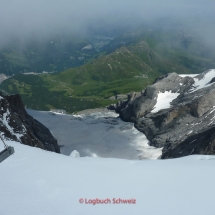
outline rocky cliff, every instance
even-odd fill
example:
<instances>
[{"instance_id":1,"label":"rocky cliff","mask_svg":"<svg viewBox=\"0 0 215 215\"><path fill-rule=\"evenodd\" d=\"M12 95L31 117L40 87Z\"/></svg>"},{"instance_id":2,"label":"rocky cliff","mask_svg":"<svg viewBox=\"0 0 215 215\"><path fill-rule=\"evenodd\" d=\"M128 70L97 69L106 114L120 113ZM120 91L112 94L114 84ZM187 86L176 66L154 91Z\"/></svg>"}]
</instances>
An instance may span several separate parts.
<instances>
[{"instance_id":1,"label":"rocky cliff","mask_svg":"<svg viewBox=\"0 0 215 215\"><path fill-rule=\"evenodd\" d=\"M23 144L31 146L40 148L46 150L55 152L60 153L60 150L57 141L46 127L29 115L27 113L24 106L20 96L19 95L3 96L1 93L0 98L0 128L1 136L8 139L17 141Z\"/></svg>"},{"instance_id":2,"label":"rocky cliff","mask_svg":"<svg viewBox=\"0 0 215 215\"><path fill-rule=\"evenodd\" d=\"M153 85L149 86L138 96L135 99L124 101L112 107L119 113L121 118L126 121L131 121L135 123L135 127L146 135L149 140L151 145L157 147L163 147L162 156L163 159L180 157L193 154L202 154L211 155L215 154L215 70L210 70L193 77L176 75L176 73L172 73L157 79Z\"/></svg>"}]
</instances>

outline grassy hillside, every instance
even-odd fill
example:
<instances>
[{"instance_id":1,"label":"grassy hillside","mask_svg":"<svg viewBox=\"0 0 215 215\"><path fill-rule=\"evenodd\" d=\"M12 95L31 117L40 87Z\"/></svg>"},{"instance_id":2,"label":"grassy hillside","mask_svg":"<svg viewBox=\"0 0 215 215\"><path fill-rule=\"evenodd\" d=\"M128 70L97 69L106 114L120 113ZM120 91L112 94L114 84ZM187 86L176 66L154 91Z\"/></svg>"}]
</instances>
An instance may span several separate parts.
<instances>
[{"instance_id":1,"label":"grassy hillside","mask_svg":"<svg viewBox=\"0 0 215 215\"><path fill-rule=\"evenodd\" d=\"M127 46L132 44L136 44L142 40L146 41L148 45L153 51L157 53L161 56L166 59L171 60L182 65L187 68L193 73L199 73L203 71L208 69L215 68L215 55L213 43L208 43L208 41L204 41L200 35L196 33L195 28L185 28L172 24L166 29L163 28L159 29L153 29L153 27L148 29L140 29L134 33L124 34L122 36L114 38L111 42L102 48L102 51L109 53L113 52L118 48L122 46ZM141 48L136 47L132 50L136 53L138 49L140 53L138 55L142 53L144 56L145 52ZM147 56L144 60L148 60ZM196 30L200 30L197 27Z\"/></svg>"},{"instance_id":2,"label":"grassy hillside","mask_svg":"<svg viewBox=\"0 0 215 215\"><path fill-rule=\"evenodd\" d=\"M105 46L103 51L97 59L88 59L88 62L82 66L72 68L56 74L30 75L25 75L21 74L15 75L1 84L1 88L9 93L20 93L24 102L27 107L40 110L63 109L70 113L90 108L104 107L117 101L111 101L109 98L118 94L126 94L132 91L140 91L150 84L160 75L172 72L181 73L198 73L210 68L215 68L215 61L213 57L213 52L207 52L207 47L203 46L198 40L188 36L183 37L175 31L152 31L139 31L135 33L123 35L112 40L109 44ZM26 58L15 53L14 56L10 54L6 55L13 63L22 66L30 66L29 62ZM68 59L62 56L50 66L54 69L58 64L61 65ZM54 50L60 45L56 43L51 43L51 47L49 54L58 56ZM35 67L45 68L46 64L38 63L34 58ZM36 54L36 47L33 52L35 57L41 58L44 55ZM74 50L80 49L83 43L78 48L78 42L73 41L75 45Z\"/></svg>"},{"instance_id":3,"label":"grassy hillside","mask_svg":"<svg viewBox=\"0 0 215 215\"><path fill-rule=\"evenodd\" d=\"M90 108L103 107L114 102L109 99L109 97L119 94L125 94L134 91L140 91L155 80L157 76L171 72L184 73L191 72L187 68L171 59L164 58L159 54L151 49L145 41L140 41L125 47L121 47L111 54L102 56L80 67L70 69L57 74L29 75L18 74L12 77L1 84L1 88L10 93L20 93L27 107L40 110L47 110L55 108L59 109L63 109L70 113Z\"/></svg>"}]
</instances>

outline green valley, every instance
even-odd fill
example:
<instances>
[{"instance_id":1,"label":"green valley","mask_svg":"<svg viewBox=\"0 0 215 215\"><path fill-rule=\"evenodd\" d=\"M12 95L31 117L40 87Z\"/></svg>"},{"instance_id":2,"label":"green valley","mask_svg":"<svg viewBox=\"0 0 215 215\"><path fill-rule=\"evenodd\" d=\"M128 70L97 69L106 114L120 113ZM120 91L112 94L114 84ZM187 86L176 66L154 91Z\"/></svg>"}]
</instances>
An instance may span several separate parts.
<instances>
[{"instance_id":1,"label":"green valley","mask_svg":"<svg viewBox=\"0 0 215 215\"><path fill-rule=\"evenodd\" d=\"M143 33L129 34L113 40L107 45L104 48L96 58L91 58L84 65L69 69L59 73L49 74L17 74L6 80L1 85L1 89L11 94L18 93L21 95L25 105L29 108L40 110L63 109L70 113L86 109L93 108L104 107L116 102L111 100L110 97L120 94L126 94L132 91L139 92L154 81L158 76L172 72L181 73L198 73L210 68L215 67L215 60L201 53L202 49L195 40L186 47L180 47L180 37L176 38L174 34L147 31ZM175 45L169 45L165 41L173 41ZM24 60L19 62L25 62Z\"/></svg>"}]
</instances>

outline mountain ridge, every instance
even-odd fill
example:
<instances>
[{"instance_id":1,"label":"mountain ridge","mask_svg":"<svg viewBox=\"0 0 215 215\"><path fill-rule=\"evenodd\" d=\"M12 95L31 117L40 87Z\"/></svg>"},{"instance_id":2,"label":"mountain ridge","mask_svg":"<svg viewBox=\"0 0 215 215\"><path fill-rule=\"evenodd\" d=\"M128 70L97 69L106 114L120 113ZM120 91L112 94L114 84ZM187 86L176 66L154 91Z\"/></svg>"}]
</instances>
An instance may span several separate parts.
<instances>
[{"instance_id":1,"label":"mountain ridge","mask_svg":"<svg viewBox=\"0 0 215 215\"><path fill-rule=\"evenodd\" d=\"M152 85L147 87L143 93L132 99L111 106L110 108L115 110L119 113L121 118L126 121L134 122L136 128L140 131L144 133L149 140L151 146L159 147L163 147L161 159L174 158L195 154L215 155L214 134L215 129L214 124L215 114L214 110L215 104L214 92L215 88L214 80L215 74L215 70L208 70L201 74L191 77L181 77L176 74L169 74L160 78ZM169 100L167 101L169 94L176 94ZM160 107L155 112L156 106ZM167 93L167 97L163 95Z\"/></svg>"},{"instance_id":2,"label":"mountain ridge","mask_svg":"<svg viewBox=\"0 0 215 215\"><path fill-rule=\"evenodd\" d=\"M144 40L137 43L126 47L122 47L111 54L102 56L80 67L67 70L58 74L28 75L16 75L5 81L1 85L2 89L9 93L16 93L21 94L23 101L29 108L41 110L59 109L63 109L70 113L86 109L93 108L104 107L111 104L109 98L118 94L126 94L132 91L140 91L149 84L153 82L155 78L164 73L168 73L174 71L184 73L188 73L191 71L181 64L161 56L150 48ZM44 92L42 96L39 91ZM60 97L61 102L58 101ZM69 105L72 103L76 105Z\"/></svg>"}]
</instances>

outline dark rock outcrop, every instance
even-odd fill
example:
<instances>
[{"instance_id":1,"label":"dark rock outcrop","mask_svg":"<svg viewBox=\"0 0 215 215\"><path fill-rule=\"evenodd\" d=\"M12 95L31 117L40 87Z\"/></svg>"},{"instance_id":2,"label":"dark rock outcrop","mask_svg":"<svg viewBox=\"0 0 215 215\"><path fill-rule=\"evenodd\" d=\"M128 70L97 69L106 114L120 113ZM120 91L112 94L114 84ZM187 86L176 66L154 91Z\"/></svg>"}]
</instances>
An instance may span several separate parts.
<instances>
[{"instance_id":1,"label":"dark rock outcrop","mask_svg":"<svg viewBox=\"0 0 215 215\"><path fill-rule=\"evenodd\" d=\"M144 118L137 119L135 122L135 126L140 130L144 132L151 142L154 145L158 147L164 147L166 140L170 138L175 142L179 142L183 140L191 130L199 133L203 126L205 128L211 122L210 120L213 116L213 107L215 107L215 97L214 86L210 86L210 87L199 90L192 93L186 94L182 94L176 99L172 102L172 107L167 109L163 109L156 113L150 113L145 115ZM194 124L199 126L193 128Z\"/></svg>"},{"instance_id":2,"label":"dark rock outcrop","mask_svg":"<svg viewBox=\"0 0 215 215\"><path fill-rule=\"evenodd\" d=\"M18 95L5 96L1 95L0 98L1 107L0 108L0 130L2 135L6 138L17 141L23 144L55 152L60 153L60 150L56 139L53 137L48 128L47 128L28 114L26 111L23 103L20 96Z\"/></svg>"},{"instance_id":3,"label":"dark rock outcrop","mask_svg":"<svg viewBox=\"0 0 215 215\"><path fill-rule=\"evenodd\" d=\"M141 95L141 94L137 92L134 92L130 93L127 95L127 99L123 100L120 101L115 104L113 104L107 107L108 110L114 110L117 114L118 112L119 114L122 109L126 108L126 107L128 104L129 103Z\"/></svg>"},{"instance_id":4,"label":"dark rock outcrop","mask_svg":"<svg viewBox=\"0 0 215 215\"><path fill-rule=\"evenodd\" d=\"M181 77L174 73L167 76L158 78L153 85L146 88L142 95L132 101L128 101L127 105L119 111L121 118L126 121L131 121L135 123L135 127L140 131L144 133L149 140L151 145L158 147L163 147L162 158L173 158L180 157L192 154L204 154L211 155L215 154L215 85L214 81L215 71L207 71L195 77L195 79L188 77ZM158 92L163 92L168 91L180 93L178 97L171 102L171 107L157 111L159 112L151 112L157 101ZM206 82L200 88L195 84L195 80ZM211 79L207 82L208 78L205 79L206 74Z\"/></svg>"},{"instance_id":5,"label":"dark rock outcrop","mask_svg":"<svg viewBox=\"0 0 215 215\"><path fill-rule=\"evenodd\" d=\"M123 102L119 102L116 106L116 112L120 113L120 117L125 121L131 121L135 122L136 120L137 119L145 115L151 111L155 105L156 103L158 92L172 91L173 93L177 92L178 93L182 93L190 88L194 82L193 78L187 77L183 78L176 74L177 73L172 73L167 75L159 77L160 78L156 79L153 85L149 86L143 91L141 95L137 96L132 99L129 99Z\"/></svg>"}]
</instances>

